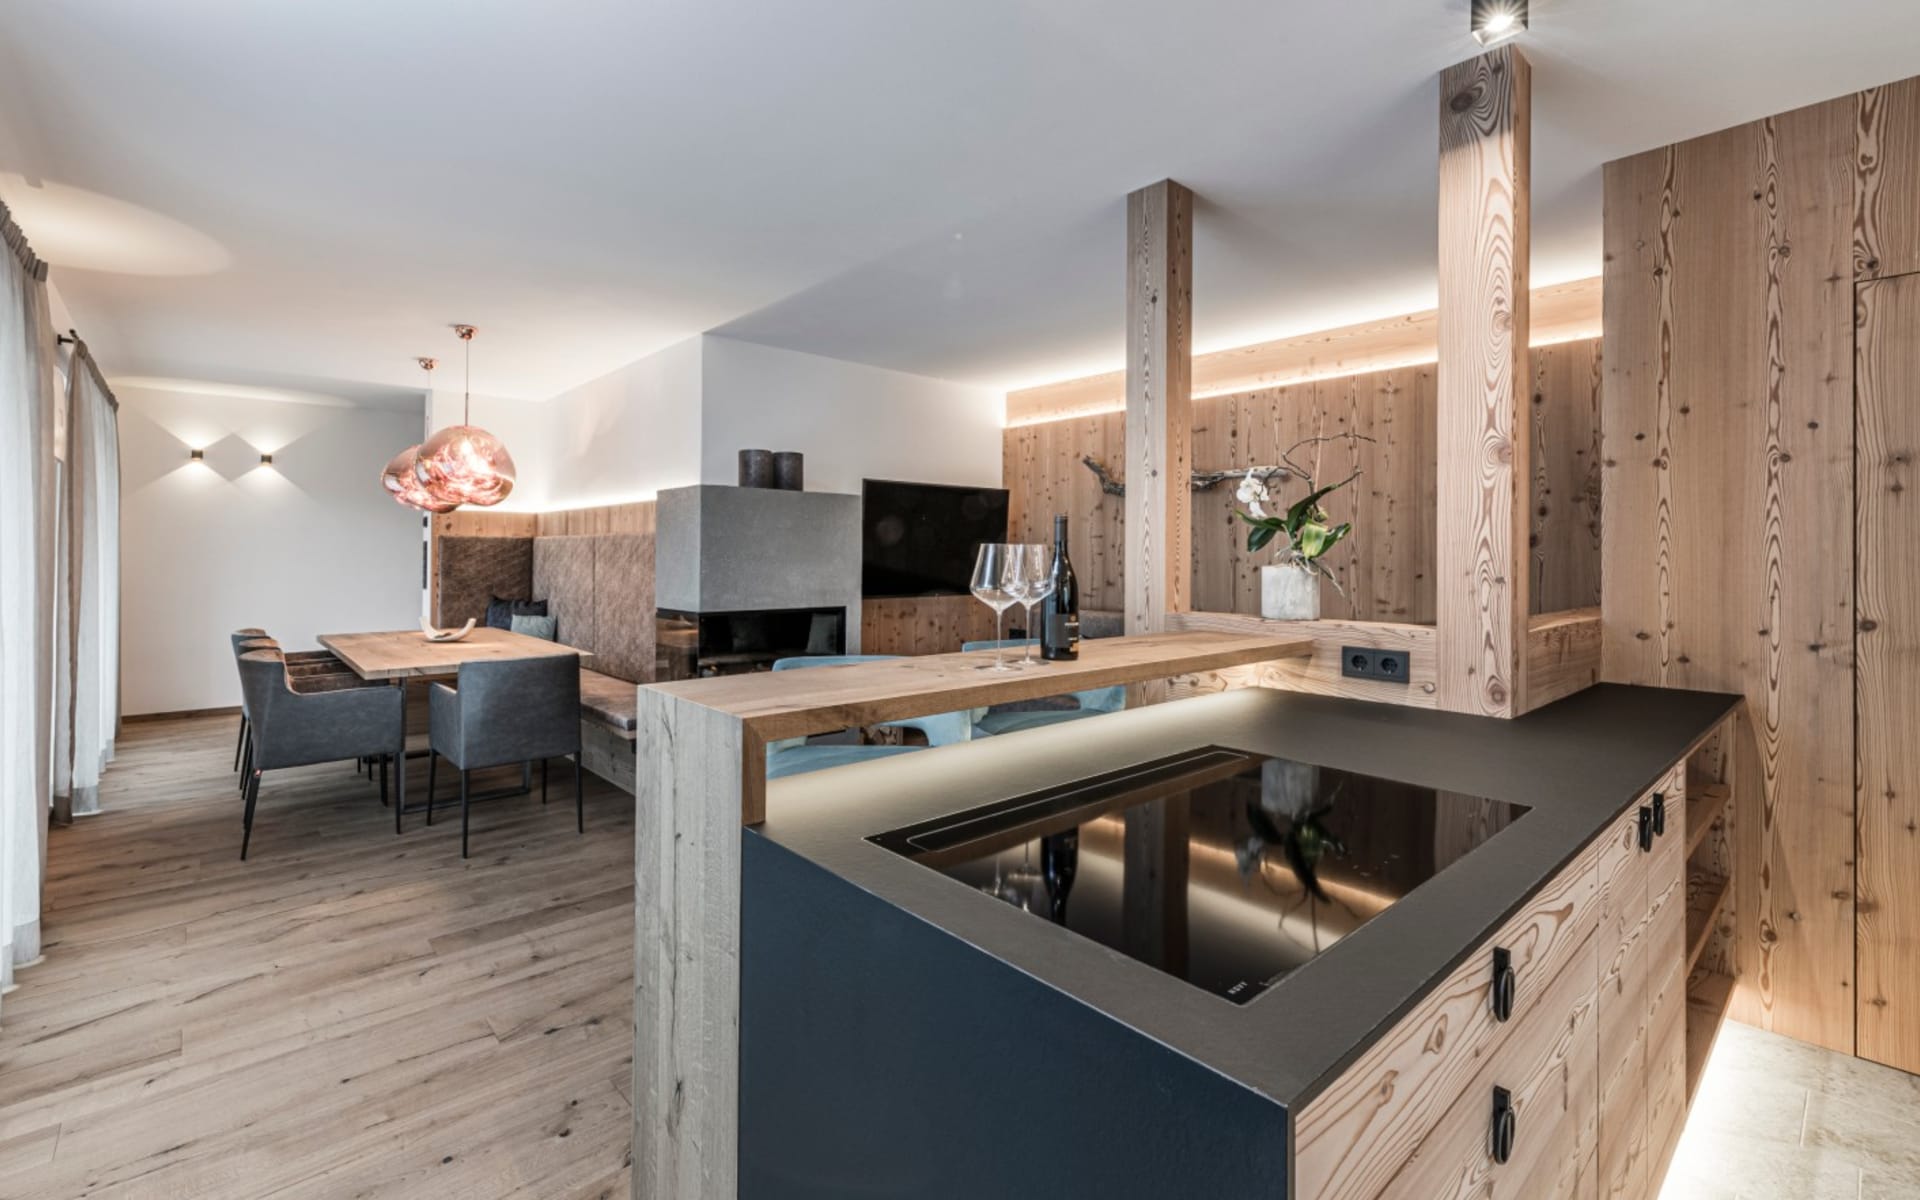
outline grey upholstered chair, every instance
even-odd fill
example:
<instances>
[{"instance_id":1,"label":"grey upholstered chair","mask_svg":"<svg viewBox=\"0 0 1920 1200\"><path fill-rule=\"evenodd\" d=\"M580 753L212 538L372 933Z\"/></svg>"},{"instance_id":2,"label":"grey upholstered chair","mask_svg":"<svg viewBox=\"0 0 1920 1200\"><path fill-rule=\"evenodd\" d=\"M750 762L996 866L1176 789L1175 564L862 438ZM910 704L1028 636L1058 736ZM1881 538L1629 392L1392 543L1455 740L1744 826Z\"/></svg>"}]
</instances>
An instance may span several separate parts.
<instances>
[{"instance_id":1,"label":"grey upholstered chair","mask_svg":"<svg viewBox=\"0 0 1920 1200\"><path fill-rule=\"evenodd\" d=\"M240 655L239 665L245 704L251 723L251 744L246 781L242 860L247 856L262 774L267 770L344 760L394 757L398 765L395 804L397 814L405 808L405 761L404 690L396 687L353 685L337 677L310 682L289 675L277 649L254 649Z\"/></svg>"},{"instance_id":2,"label":"grey upholstered chair","mask_svg":"<svg viewBox=\"0 0 1920 1200\"><path fill-rule=\"evenodd\" d=\"M766 748L766 778L772 780L864 761L914 752L922 748L917 746L888 746L811 743L804 737L771 741ZM971 740L971 714L966 710L879 723L884 726L919 729L926 735L928 748ZM900 657L896 655L830 655L826 656L796 656L776 660L771 667L775 671L833 667L883 661Z\"/></svg>"},{"instance_id":3,"label":"grey upholstered chair","mask_svg":"<svg viewBox=\"0 0 1920 1200\"><path fill-rule=\"evenodd\" d=\"M236 662L242 654L252 650L271 650L280 653L289 677L344 676L359 681L349 666L329 651L281 652L278 642L257 628L250 627L233 632L231 636ZM246 765L250 751L251 719L247 707L243 685L241 729L236 749L235 768L240 774L239 789L244 793L250 769ZM345 686L335 680L324 686ZM321 690L318 685L311 690Z\"/></svg>"},{"instance_id":4,"label":"grey upholstered chair","mask_svg":"<svg viewBox=\"0 0 1920 1200\"><path fill-rule=\"evenodd\" d=\"M240 771L246 745L249 728L249 721L243 692L241 708L241 716L234 760L233 769L236 773ZM232 649L237 663L241 650L242 643L251 639L265 637L265 630L255 627L248 627L236 631L231 635Z\"/></svg>"},{"instance_id":5,"label":"grey upholstered chair","mask_svg":"<svg viewBox=\"0 0 1920 1200\"><path fill-rule=\"evenodd\" d=\"M581 763L579 655L568 655L490 662L465 662L459 667L456 689L437 683L430 690L430 737L428 823L432 822L438 756L444 756L460 773L463 859L468 856L471 771L485 767L541 761L543 804L546 798L546 759L569 755L575 766L577 829L584 833L584 801Z\"/></svg>"}]
</instances>

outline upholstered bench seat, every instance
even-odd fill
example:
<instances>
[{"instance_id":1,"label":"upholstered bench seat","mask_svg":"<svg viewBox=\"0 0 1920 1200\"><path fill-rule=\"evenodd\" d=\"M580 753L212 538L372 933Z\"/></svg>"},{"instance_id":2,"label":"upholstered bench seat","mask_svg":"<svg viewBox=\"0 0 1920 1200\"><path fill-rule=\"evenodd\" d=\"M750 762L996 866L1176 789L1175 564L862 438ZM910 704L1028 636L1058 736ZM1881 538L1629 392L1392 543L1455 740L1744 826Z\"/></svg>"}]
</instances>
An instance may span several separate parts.
<instances>
[{"instance_id":1,"label":"upholstered bench seat","mask_svg":"<svg viewBox=\"0 0 1920 1200\"><path fill-rule=\"evenodd\" d=\"M634 737L637 726L637 685L632 682L582 668L580 675L581 710L583 715L607 726L629 739Z\"/></svg>"}]
</instances>

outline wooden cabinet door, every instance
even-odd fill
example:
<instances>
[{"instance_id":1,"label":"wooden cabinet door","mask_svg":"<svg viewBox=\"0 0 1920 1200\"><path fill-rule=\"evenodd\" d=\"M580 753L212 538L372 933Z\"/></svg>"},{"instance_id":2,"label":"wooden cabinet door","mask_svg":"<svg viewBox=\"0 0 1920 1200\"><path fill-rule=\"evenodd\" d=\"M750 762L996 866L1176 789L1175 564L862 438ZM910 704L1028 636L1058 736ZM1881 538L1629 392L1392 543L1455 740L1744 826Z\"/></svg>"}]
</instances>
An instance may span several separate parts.
<instances>
[{"instance_id":1,"label":"wooden cabinet door","mask_svg":"<svg viewBox=\"0 0 1920 1200\"><path fill-rule=\"evenodd\" d=\"M1600 1084L1597 1137L1600 1195L1611 1200L1645 1200L1656 1192L1685 1116L1685 988L1686 922L1683 776L1678 768L1611 827L1597 866L1601 917L1597 1029ZM1665 807L1664 833L1651 818L1656 803Z\"/></svg>"},{"instance_id":2,"label":"wooden cabinet door","mask_svg":"<svg viewBox=\"0 0 1920 1200\"><path fill-rule=\"evenodd\" d=\"M1647 1019L1646 1067L1648 1180L1644 1194L1651 1198L1659 1189L1686 1117L1686 993L1687 919L1685 835L1680 818L1685 806L1684 771L1679 771L1661 787L1669 818L1665 834L1657 838L1648 858Z\"/></svg>"},{"instance_id":3,"label":"wooden cabinet door","mask_svg":"<svg viewBox=\"0 0 1920 1200\"><path fill-rule=\"evenodd\" d=\"M1920 570L1913 550L1920 536L1920 329L1920 273L1862 283L1856 292L1857 532L1857 878L1857 1054L1908 1072L1920 1072L1920 922L1913 919L1920 897L1920 744L1913 732L1920 727ZM1886 104L1901 104L1909 115L1920 110L1920 87L1910 84L1887 89ZM1881 204L1881 211L1914 229L1911 205ZM1920 251L1909 235L1903 270L1914 270Z\"/></svg>"},{"instance_id":4,"label":"wooden cabinet door","mask_svg":"<svg viewBox=\"0 0 1920 1200\"><path fill-rule=\"evenodd\" d=\"M1611 826L1597 866L1601 923L1597 937L1599 982L1596 1004L1597 1053L1599 1088L1597 1140L1600 1196L1612 1200L1641 1200L1647 1189L1648 1169L1647 1137L1648 945L1651 935L1648 888L1650 856L1641 846L1639 804Z\"/></svg>"}]
</instances>

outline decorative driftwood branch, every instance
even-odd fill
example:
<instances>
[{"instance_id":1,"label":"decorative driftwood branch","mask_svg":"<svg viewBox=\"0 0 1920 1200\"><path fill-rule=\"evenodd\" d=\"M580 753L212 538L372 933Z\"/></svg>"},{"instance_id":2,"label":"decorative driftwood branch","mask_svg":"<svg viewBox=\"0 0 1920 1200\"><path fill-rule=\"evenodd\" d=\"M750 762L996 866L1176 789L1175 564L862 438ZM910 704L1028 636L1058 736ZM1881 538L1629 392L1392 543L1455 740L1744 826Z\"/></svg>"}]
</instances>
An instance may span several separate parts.
<instances>
[{"instance_id":1,"label":"decorative driftwood branch","mask_svg":"<svg viewBox=\"0 0 1920 1200\"><path fill-rule=\"evenodd\" d=\"M1296 479L1304 481L1310 490L1314 487L1314 475L1294 461L1292 456L1304 447L1328 442L1343 441L1353 443L1361 441L1374 442L1372 437L1357 434L1315 435L1297 442L1281 455L1281 464L1237 469L1191 472L1190 488L1197 492L1210 490L1223 482L1243 479L1250 473L1264 485L1271 486L1277 481L1286 482ZM1091 455L1083 455L1081 461L1099 480L1103 493L1119 497L1125 494L1125 482L1115 477L1101 461ZM1361 473L1356 470L1347 482Z\"/></svg>"}]
</instances>

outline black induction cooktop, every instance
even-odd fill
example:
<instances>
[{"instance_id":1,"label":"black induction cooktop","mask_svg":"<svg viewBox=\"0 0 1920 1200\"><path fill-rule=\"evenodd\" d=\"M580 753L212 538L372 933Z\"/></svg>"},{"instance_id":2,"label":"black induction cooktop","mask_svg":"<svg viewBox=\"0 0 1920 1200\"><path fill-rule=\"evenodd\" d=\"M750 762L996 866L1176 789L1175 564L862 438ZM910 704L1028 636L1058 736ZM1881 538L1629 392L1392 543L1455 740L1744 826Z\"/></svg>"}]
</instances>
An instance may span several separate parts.
<instances>
[{"instance_id":1,"label":"black induction cooktop","mask_svg":"<svg viewBox=\"0 0 1920 1200\"><path fill-rule=\"evenodd\" d=\"M1528 812L1526 806L1426 788L1283 758L1210 746L877 835L870 841L1234 1003L1246 1003Z\"/></svg>"}]
</instances>

